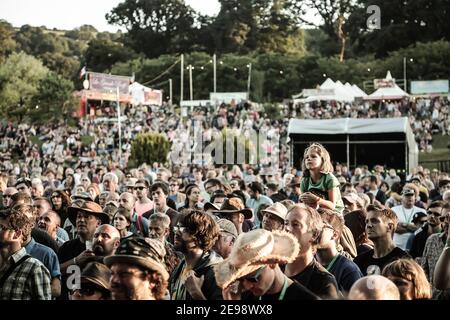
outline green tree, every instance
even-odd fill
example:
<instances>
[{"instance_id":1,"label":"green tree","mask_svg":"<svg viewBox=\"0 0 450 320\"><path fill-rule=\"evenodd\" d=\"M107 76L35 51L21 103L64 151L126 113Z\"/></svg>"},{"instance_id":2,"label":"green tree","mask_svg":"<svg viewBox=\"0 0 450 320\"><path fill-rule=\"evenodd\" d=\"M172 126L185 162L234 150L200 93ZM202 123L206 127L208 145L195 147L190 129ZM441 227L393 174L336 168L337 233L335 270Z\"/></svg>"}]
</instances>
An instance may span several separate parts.
<instances>
[{"instance_id":1,"label":"green tree","mask_svg":"<svg viewBox=\"0 0 450 320\"><path fill-rule=\"evenodd\" d=\"M89 45L85 53L85 62L91 71L102 72L110 72L113 65L118 62L124 62L136 58L137 54L133 50L126 47L122 44L117 42L113 42L109 40L100 40L94 39L89 42Z\"/></svg>"},{"instance_id":2,"label":"green tree","mask_svg":"<svg viewBox=\"0 0 450 320\"><path fill-rule=\"evenodd\" d=\"M140 133L132 143L131 156L128 165L130 168L139 166L144 163L151 163L155 162L164 163L167 161L167 157L170 150L170 143L164 135L155 133Z\"/></svg>"},{"instance_id":3,"label":"green tree","mask_svg":"<svg viewBox=\"0 0 450 320\"><path fill-rule=\"evenodd\" d=\"M16 34L16 40L22 50L31 55L39 56L45 53L52 52L66 52L69 48L67 39L56 34L48 31L43 28L39 27L33 27L29 25L23 25Z\"/></svg>"},{"instance_id":4,"label":"green tree","mask_svg":"<svg viewBox=\"0 0 450 320\"><path fill-rule=\"evenodd\" d=\"M37 93L33 96L28 114L32 122L42 124L47 123L50 121L56 121L64 120L72 116L73 112L75 111L76 105L72 95L74 88L74 86L72 82L50 71L44 78L39 81Z\"/></svg>"},{"instance_id":5,"label":"green tree","mask_svg":"<svg viewBox=\"0 0 450 320\"><path fill-rule=\"evenodd\" d=\"M113 9L106 16L107 21L111 24L126 27L130 38L130 43L137 52L143 52L149 57L156 57L164 53L171 53L183 51L188 51L190 47L192 34L194 30L195 16L194 10L183 1L177 0L126 0Z\"/></svg>"},{"instance_id":6,"label":"green tree","mask_svg":"<svg viewBox=\"0 0 450 320\"><path fill-rule=\"evenodd\" d=\"M418 42L422 42L437 41L443 39L450 40L450 32L449 28L442 27L448 24L448 14L450 11L450 2L446 0L438 0L434 1L418 0L399 1L393 0L358 0L359 8L353 12L349 18L348 28L353 50L358 54L373 53L378 57L384 57L388 55L388 52L407 47ZM376 5L380 8L381 16L381 29L371 30L367 28L366 23L369 16L366 12L366 8L370 5Z\"/></svg>"},{"instance_id":7,"label":"green tree","mask_svg":"<svg viewBox=\"0 0 450 320\"><path fill-rule=\"evenodd\" d=\"M14 35L15 33L12 25L6 21L0 19L0 63L2 63L7 57L10 54L15 50L17 45L15 40L14 39Z\"/></svg>"},{"instance_id":8,"label":"green tree","mask_svg":"<svg viewBox=\"0 0 450 320\"><path fill-rule=\"evenodd\" d=\"M346 23L350 15L356 8L358 4L356 0L289 0L293 12L298 22L316 27L324 31L332 42L339 43L339 58L340 62L344 61L345 53L346 48L349 46L347 42L348 38L348 32L346 29ZM306 18L306 13L311 14L311 12L321 18L321 22L317 24Z\"/></svg>"},{"instance_id":9,"label":"green tree","mask_svg":"<svg viewBox=\"0 0 450 320\"><path fill-rule=\"evenodd\" d=\"M83 25L78 28L68 31L65 34L66 37L76 40L81 41L85 41L87 42L92 40L95 39L98 32L95 27L94 27L90 25Z\"/></svg>"},{"instance_id":10,"label":"green tree","mask_svg":"<svg viewBox=\"0 0 450 320\"><path fill-rule=\"evenodd\" d=\"M214 36L217 52L238 52L245 53L253 51L266 52L280 52L280 53L304 51L303 40L303 35L291 11L292 5L289 1L283 0L221 0L221 9L218 15L212 24L211 29Z\"/></svg>"},{"instance_id":11,"label":"green tree","mask_svg":"<svg viewBox=\"0 0 450 320\"><path fill-rule=\"evenodd\" d=\"M49 72L48 68L45 67L40 60L21 52L11 54L4 63L0 65L0 114L8 118L21 118L25 113L26 109L32 105L30 103L33 96L37 94L38 90L39 82L46 77ZM23 106L20 105L22 101Z\"/></svg>"}]
</instances>

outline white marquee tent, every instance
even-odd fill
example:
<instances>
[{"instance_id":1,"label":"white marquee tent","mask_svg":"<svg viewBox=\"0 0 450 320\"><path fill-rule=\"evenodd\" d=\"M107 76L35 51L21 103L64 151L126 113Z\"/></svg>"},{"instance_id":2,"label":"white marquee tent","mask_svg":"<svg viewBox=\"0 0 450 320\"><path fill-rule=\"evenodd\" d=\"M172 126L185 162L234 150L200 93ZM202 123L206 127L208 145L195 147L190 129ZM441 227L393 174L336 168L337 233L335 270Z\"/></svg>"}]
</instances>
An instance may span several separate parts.
<instances>
[{"instance_id":1,"label":"white marquee tent","mask_svg":"<svg viewBox=\"0 0 450 320\"><path fill-rule=\"evenodd\" d=\"M294 103L305 103L315 101L332 101L349 102L353 102L357 98L365 97L366 95L360 88L355 85L351 85L348 83L344 84L339 80L335 82L330 78L327 78L317 90L317 93L309 95L303 93L293 96Z\"/></svg>"},{"instance_id":2,"label":"white marquee tent","mask_svg":"<svg viewBox=\"0 0 450 320\"><path fill-rule=\"evenodd\" d=\"M369 164L372 159L380 164L385 164L389 166L394 166L394 162L409 171L418 165L418 147L407 117L397 118L358 119L346 118L321 120L313 119L291 119L289 123L288 134L290 141L293 146L292 150L299 156L303 155L303 150L294 151L294 149L301 149L313 141L321 142L326 145L332 146L338 150L341 155L340 163L347 163L349 167L361 164ZM296 161L293 154L290 158Z\"/></svg>"}]
</instances>

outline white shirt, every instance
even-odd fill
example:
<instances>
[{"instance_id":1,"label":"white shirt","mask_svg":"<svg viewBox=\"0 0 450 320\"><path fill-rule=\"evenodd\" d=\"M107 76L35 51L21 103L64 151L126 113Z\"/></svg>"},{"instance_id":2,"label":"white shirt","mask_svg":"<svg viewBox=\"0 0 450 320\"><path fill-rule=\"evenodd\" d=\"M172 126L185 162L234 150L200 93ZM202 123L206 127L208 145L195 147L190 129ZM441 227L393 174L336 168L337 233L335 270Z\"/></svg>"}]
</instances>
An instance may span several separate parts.
<instances>
[{"instance_id":1,"label":"white shirt","mask_svg":"<svg viewBox=\"0 0 450 320\"><path fill-rule=\"evenodd\" d=\"M392 208L391 208L396 214L398 218L398 223L408 223L408 224L412 223L412 220L415 213L420 212L427 213L424 209L414 206L410 209L404 208L403 205L399 205ZM393 239L396 246L401 248L402 250L406 250L406 246L408 239L411 235L413 233L409 232L402 234L394 233L394 239Z\"/></svg>"}]
</instances>

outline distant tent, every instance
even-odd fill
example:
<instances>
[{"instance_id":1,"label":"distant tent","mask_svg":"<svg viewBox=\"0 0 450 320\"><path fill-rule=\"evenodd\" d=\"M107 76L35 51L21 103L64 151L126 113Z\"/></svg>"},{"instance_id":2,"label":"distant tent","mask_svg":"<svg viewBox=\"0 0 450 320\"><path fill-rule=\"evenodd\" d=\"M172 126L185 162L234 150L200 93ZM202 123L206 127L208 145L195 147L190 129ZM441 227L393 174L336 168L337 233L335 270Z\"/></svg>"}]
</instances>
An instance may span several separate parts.
<instances>
[{"instance_id":1,"label":"distant tent","mask_svg":"<svg viewBox=\"0 0 450 320\"><path fill-rule=\"evenodd\" d=\"M379 88L374 92L365 98L363 99L368 100L399 100L408 97L410 95L403 90L394 82L394 86L392 87L383 87ZM392 76L390 71L388 71L386 75L385 80L393 80Z\"/></svg>"},{"instance_id":2,"label":"distant tent","mask_svg":"<svg viewBox=\"0 0 450 320\"><path fill-rule=\"evenodd\" d=\"M394 87L386 88L380 88L376 90L376 91L365 98L365 100L399 100L408 97L410 95L403 90L396 84L395 83Z\"/></svg>"},{"instance_id":3,"label":"distant tent","mask_svg":"<svg viewBox=\"0 0 450 320\"><path fill-rule=\"evenodd\" d=\"M288 128L288 135L292 150L291 159L293 166L299 168L305 148L313 141L322 143L332 155L332 160L341 163L345 163L352 168L362 164L373 166L377 164L385 165L390 168L403 169L409 172L418 165L418 147L411 127L407 117L400 118L358 119L347 118L329 119L320 120L316 119L291 119Z\"/></svg>"}]
</instances>

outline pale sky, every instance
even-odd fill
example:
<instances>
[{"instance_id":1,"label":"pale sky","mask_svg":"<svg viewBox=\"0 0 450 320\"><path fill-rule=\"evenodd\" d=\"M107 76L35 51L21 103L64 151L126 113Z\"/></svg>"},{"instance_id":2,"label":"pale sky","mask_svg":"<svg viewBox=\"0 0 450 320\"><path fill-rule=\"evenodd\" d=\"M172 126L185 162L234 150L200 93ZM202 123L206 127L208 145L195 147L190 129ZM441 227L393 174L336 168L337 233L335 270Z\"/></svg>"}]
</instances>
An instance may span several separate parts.
<instances>
[{"instance_id":1,"label":"pale sky","mask_svg":"<svg viewBox=\"0 0 450 320\"><path fill-rule=\"evenodd\" d=\"M98 31L106 31L115 32L119 27L108 25L104 15L109 12L120 3L125 0L22 0L0 0L0 19L4 19L17 28L25 24L33 26L45 26L50 29L54 28L70 30L85 24L93 25ZM216 0L185 0L187 4L197 11L209 15L216 15L220 9L220 3Z\"/></svg>"}]
</instances>

